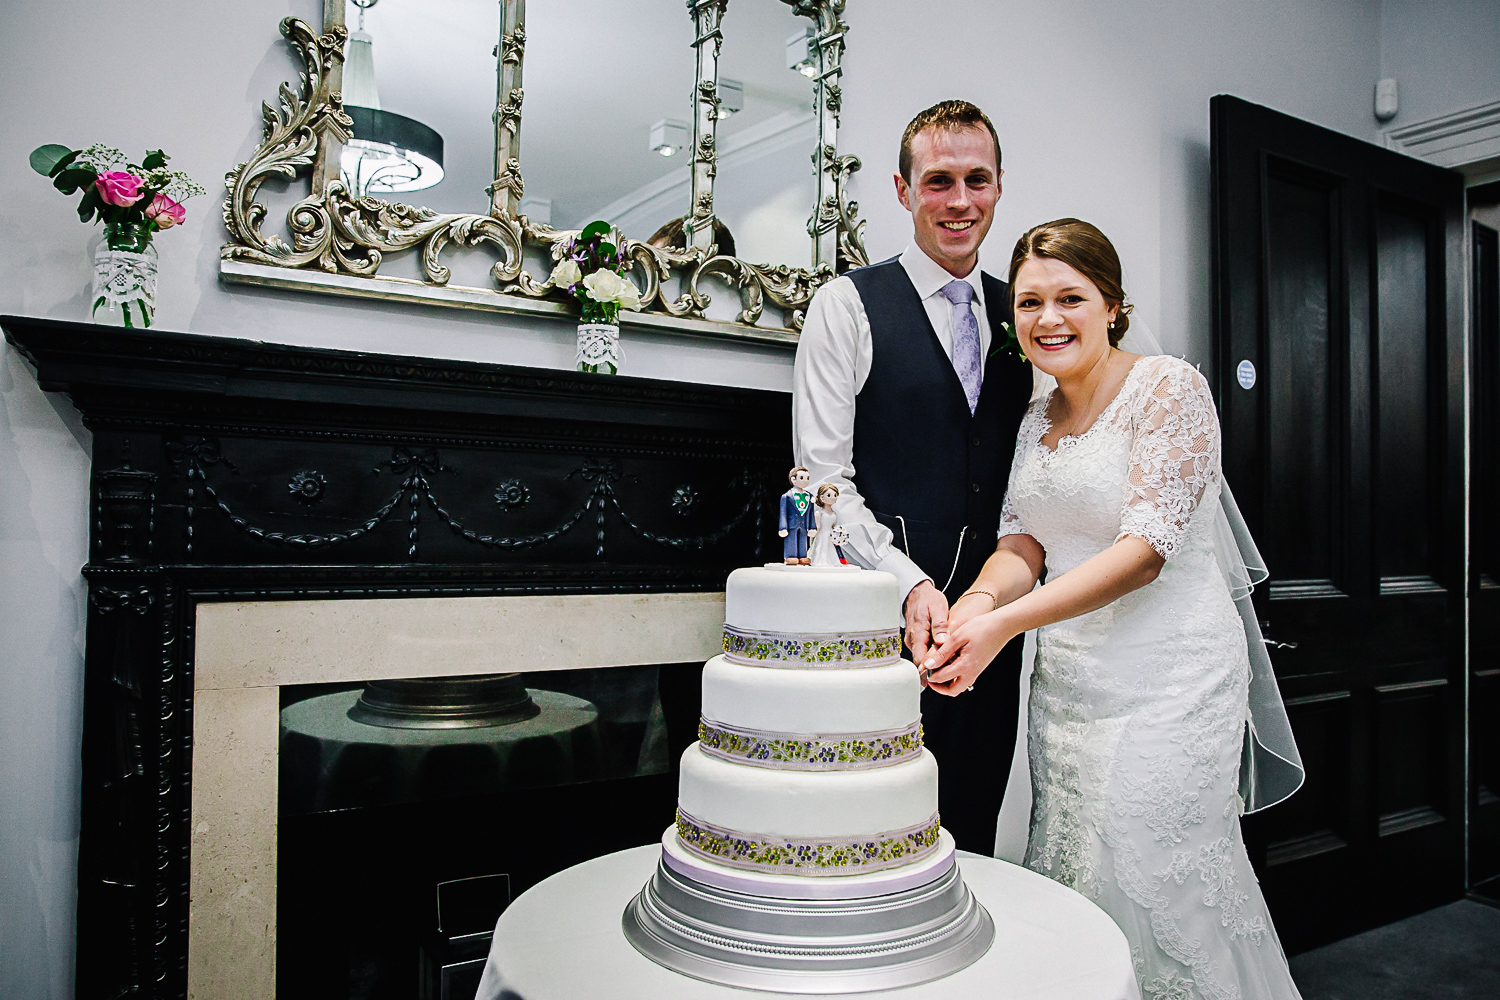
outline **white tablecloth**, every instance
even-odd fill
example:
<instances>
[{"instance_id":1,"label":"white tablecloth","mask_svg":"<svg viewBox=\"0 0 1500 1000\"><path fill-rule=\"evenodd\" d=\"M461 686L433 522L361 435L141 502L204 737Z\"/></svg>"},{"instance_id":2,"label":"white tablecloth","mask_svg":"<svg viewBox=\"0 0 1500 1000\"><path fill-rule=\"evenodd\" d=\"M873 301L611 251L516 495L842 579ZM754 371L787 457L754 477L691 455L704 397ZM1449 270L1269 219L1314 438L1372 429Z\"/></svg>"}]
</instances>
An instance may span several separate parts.
<instances>
[{"instance_id":1,"label":"white tablecloth","mask_svg":"<svg viewBox=\"0 0 1500 1000\"><path fill-rule=\"evenodd\" d=\"M499 919L477 1000L727 1000L785 995L742 990L696 981L663 968L638 953L624 938L620 921L626 905L651 877L662 850L657 844L601 857L556 874L519 896ZM1140 1000L1126 939L1106 914L1082 896L1038 874L1001 860L959 853L963 877L994 919L997 939L984 957L969 968L931 984L860 996L928 1000L972 1000L1002 998L1033 1000Z\"/></svg>"}]
</instances>

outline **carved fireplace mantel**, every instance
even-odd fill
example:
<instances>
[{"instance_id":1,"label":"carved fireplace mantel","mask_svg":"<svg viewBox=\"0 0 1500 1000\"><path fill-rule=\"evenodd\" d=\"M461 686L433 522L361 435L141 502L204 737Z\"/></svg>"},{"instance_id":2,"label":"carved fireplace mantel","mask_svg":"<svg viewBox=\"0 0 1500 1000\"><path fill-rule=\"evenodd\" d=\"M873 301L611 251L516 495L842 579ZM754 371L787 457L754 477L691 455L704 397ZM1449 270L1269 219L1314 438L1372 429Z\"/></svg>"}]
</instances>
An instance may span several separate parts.
<instances>
[{"instance_id":1,"label":"carved fireplace mantel","mask_svg":"<svg viewBox=\"0 0 1500 1000\"><path fill-rule=\"evenodd\" d=\"M766 513L790 463L790 398L774 392L317 349L16 317L0 317L7 339L28 362L43 390L67 392L94 436L85 693L83 799L79 865L78 996L187 996L193 868L195 691L272 690L285 679L201 678L196 628L208 626L199 605L230 604L212 617L219 632L257 618L249 602L372 600L371 611L395 598L543 598L536 607L566 620L569 595L645 595L642 614L694 615L703 602L665 595L715 595L731 568L759 561L777 539ZM238 638L214 665L259 663ZM653 625L649 618L621 631L637 650ZM399 642L380 652L386 677L401 668ZM408 676L442 672L417 652ZM567 655L592 664L612 654L593 649ZM672 642L691 649L700 622ZM525 613L526 602L505 602L504 614ZM353 665L324 675L365 676Z\"/></svg>"}]
</instances>

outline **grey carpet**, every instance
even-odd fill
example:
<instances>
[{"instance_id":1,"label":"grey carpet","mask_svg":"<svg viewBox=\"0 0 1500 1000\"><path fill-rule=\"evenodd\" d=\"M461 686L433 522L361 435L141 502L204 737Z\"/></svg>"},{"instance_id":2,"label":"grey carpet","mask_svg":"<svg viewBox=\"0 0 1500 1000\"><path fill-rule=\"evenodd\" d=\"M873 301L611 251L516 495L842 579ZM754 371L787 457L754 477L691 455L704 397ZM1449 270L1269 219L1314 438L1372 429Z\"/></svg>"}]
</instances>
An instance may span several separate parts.
<instances>
[{"instance_id":1,"label":"grey carpet","mask_svg":"<svg viewBox=\"0 0 1500 1000\"><path fill-rule=\"evenodd\" d=\"M1290 967L1304 1000L1479 1000L1500 999L1500 908L1469 900L1462 900L1291 958Z\"/></svg>"}]
</instances>

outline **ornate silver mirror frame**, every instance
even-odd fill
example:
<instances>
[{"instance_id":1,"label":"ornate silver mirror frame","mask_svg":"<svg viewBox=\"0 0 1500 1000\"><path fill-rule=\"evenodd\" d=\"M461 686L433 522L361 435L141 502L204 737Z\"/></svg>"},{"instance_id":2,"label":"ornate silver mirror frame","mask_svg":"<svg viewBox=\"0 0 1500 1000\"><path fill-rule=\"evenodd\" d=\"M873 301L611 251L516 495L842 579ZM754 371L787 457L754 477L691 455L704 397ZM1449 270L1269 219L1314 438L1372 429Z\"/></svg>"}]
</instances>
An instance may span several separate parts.
<instances>
[{"instance_id":1,"label":"ornate silver mirror frame","mask_svg":"<svg viewBox=\"0 0 1500 1000\"><path fill-rule=\"evenodd\" d=\"M297 89L283 82L276 106L263 103L264 139L248 159L227 174L223 215L231 239L221 248L221 279L228 282L499 312L571 315L564 294L523 267L527 249L556 261L570 232L533 222L519 212L523 188L521 144L526 0L501 0L501 42L497 47L496 158L488 215L440 214L425 208L352 195L340 177L339 154L353 127L341 101L342 73L347 34L343 0L325 0L323 32L291 16L279 28L306 66ZM696 31L697 89L692 141L691 199L686 249L667 249L615 235L634 263L643 309L620 317L626 325L752 341L795 344L811 295L837 273L868 263L857 204L847 199L846 182L860 166L858 158L837 153L845 0L781 0L817 26L813 108L820 134L813 156L817 196L807 228L812 241L811 268L760 264L717 254L713 242L713 187L717 163L718 62L729 0L686 0ZM306 172L310 189L286 214L291 243L261 230L269 210L257 197L268 179L294 181ZM494 288L450 287L451 272L441 257L454 246L482 247L500 257L489 269ZM732 322L707 319L710 276L738 290L740 310ZM378 275L387 254L419 252L422 281ZM781 327L759 325L767 299L783 313Z\"/></svg>"}]
</instances>

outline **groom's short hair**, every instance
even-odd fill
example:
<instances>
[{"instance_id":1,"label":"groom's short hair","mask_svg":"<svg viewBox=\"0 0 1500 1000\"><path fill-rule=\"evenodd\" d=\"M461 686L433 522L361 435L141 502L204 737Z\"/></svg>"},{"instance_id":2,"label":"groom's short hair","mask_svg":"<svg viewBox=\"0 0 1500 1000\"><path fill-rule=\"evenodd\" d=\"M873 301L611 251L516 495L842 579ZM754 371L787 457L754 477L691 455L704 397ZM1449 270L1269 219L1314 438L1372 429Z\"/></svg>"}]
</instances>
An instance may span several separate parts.
<instances>
[{"instance_id":1,"label":"groom's short hair","mask_svg":"<svg viewBox=\"0 0 1500 1000\"><path fill-rule=\"evenodd\" d=\"M928 128L936 128L951 132L982 128L988 131L994 142L997 171L1001 163L1001 147L995 127L986 114L978 107L970 102L959 100L947 100L939 103L919 113L907 126L902 136L899 157L899 171L907 182L911 184L912 142L918 134Z\"/></svg>"}]
</instances>

